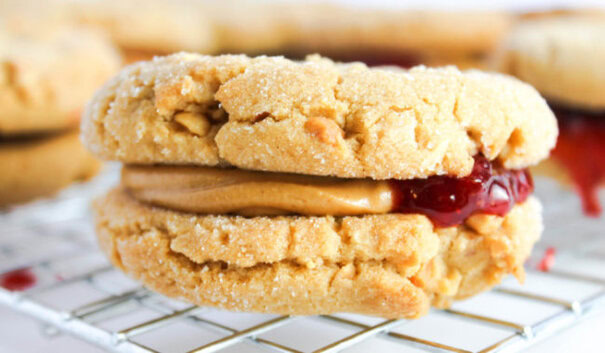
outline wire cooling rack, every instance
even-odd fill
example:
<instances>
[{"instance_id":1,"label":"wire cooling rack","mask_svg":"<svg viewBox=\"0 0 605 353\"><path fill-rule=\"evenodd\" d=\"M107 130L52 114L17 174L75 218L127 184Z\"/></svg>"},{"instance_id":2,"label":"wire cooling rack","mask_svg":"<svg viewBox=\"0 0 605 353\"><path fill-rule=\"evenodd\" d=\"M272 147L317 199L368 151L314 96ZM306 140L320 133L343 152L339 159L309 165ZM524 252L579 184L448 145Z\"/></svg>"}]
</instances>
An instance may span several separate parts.
<instances>
[{"instance_id":1,"label":"wire cooling rack","mask_svg":"<svg viewBox=\"0 0 605 353\"><path fill-rule=\"evenodd\" d=\"M553 229L535 249L536 258L529 259L526 285L522 286L510 279L493 290L456 304L449 310L435 310L420 320L391 320L348 314L301 317L229 312L186 304L150 292L112 268L96 247L88 207L89 199L117 180L114 169L91 184L74 187L52 200L43 201L0 214L0 285L0 303L33 317L60 332L68 333L108 350L118 352L338 352L392 351L405 352L515 352L546 338L590 315L605 313L605 245L604 224L602 220L589 221L569 212L569 207L577 207L575 199L567 193L552 192L557 186L548 186L549 190L537 190L547 196L546 219ZM547 273L534 270L545 250L552 246L557 246L556 263ZM556 236L556 233L575 234L573 238Z\"/></svg>"}]
</instances>

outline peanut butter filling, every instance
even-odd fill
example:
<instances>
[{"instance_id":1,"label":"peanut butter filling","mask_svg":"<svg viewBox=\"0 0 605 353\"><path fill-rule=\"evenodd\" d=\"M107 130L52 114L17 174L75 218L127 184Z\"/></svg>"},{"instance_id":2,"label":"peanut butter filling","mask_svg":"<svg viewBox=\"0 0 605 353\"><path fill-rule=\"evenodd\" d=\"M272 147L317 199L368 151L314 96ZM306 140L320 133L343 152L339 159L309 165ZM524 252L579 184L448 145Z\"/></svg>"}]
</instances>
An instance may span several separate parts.
<instances>
[{"instance_id":1,"label":"peanut butter filling","mask_svg":"<svg viewBox=\"0 0 605 353\"><path fill-rule=\"evenodd\" d=\"M225 214L230 213L248 216L289 214L316 215L320 216L329 215L339 216L389 213L393 206L393 193L388 181L378 181L367 179L347 179L231 169L196 167L162 166L125 166L122 170L122 185L137 200L172 209L188 212L211 214Z\"/></svg>"},{"instance_id":2,"label":"peanut butter filling","mask_svg":"<svg viewBox=\"0 0 605 353\"><path fill-rule=\"evenodd\" d=\"M472 172L467 176L460 178L444 175L435 175L424 179L390 180L352 179L218 168L175 166L125 166L122 171L122 185L126 192L139 201L174 210L204 214L237 214L247 216L263 216L289 214L312 216L350 216L391 213L422 214L430 218L434 225L440 227L457 226L476 213L504 216L518 203L523 203L533 191L533 181L528 170L508 170L498 163L493 163L481 155L476 155Z\"/></svg>"}]
</instances>

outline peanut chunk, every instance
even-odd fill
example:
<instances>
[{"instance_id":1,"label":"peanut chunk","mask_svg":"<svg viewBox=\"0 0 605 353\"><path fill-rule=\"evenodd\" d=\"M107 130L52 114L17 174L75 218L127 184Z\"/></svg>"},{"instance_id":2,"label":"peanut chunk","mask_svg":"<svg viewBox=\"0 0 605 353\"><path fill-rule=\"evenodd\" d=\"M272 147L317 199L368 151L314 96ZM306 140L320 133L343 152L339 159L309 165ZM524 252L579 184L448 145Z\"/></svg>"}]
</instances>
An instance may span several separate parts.
<instances>
[{"instance_id":1,"label":"peanut chunk","mask_svg":"<svg viewBox=\"0 0 605 353\"><path fill-rule=\"evenodd\" d=\"M484 235L489 234L495 233L501 226L504 218L494 215L484 214L476 214L472 215L465 220L465 225L469 227L479 233Z\"/></svg>"},{"instance_id":2,"label":"peanut chunk","mask_svg":"<svg viewBox=\"0 0 605 353\"><path fill-rule=\"evenodd\" d=\"M182 112L174 115L174 121L192 133L198 136L205 136L208 132L210 128L210 124L208 120L203 115L189 112Z\"/></svg>"},{"instance_id":3,"label":"peanut chunk","mask_svg":"<svg viewBox=\"0 0 605 353\"><path fill-rule=\"evenodd\" d=\"M333 120L321 117L314 117L309 119L305 124L305 129L310 133L314 135L318 138L323 142L334 146L338 145L339 139L344 136L344 131Z\"/></svg>"}]
</instances>

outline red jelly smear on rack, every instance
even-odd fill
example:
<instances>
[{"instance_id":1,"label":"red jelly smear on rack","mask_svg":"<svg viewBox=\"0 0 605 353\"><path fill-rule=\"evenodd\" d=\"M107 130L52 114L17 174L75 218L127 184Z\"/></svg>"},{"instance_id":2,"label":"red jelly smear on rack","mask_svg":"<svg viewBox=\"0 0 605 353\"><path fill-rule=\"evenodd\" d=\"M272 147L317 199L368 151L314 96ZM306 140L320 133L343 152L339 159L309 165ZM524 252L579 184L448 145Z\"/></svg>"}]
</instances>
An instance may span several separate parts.
<instances>
[{"instance_id":1,"label":"red jelly smear on rack","mask_svg":"<svg viewBox=\"0 0 605 353\"><path fill-rule=\"evenodd\" d=\"M459 225L470 216L476 213L491 214L501 216L506 215L515 204L524 202L533 190L533 182L531 176L527 170L508 170L496 163L492 163L483 156L479 155L475 157L475 163L471 174L462 178L443 176L433 176L426 179L398 180L391 180L394 197L393 211L404 213L418 213L427 215L437 227L446 227Z\"/></svg>"},{"instance_id":2,"label":"red jelly smear on rack","mask_svg":"<svg viewBox=\"0 0 605 353\"><path fill-rule=\"evenodd\" d=\"M605 182L605 112L584 112L562 108L553 108L557 117L560 131L557 143L552 155L567 171L582 200L583 211L586 215L596 217L603 213L598 197L599 186Z\"/></svg>"},{"instance_id":3,"label":"red jelly smear on rack","mask_svg":"<svg viewBox=\"0 0 605 353\"><path fill-rule=\"evenodd\" d=\"M27 289L35 285L36 281L36 277L34 273L28 268L23 268L4 273L0 275L0 287L4 288L10 291L22 291Z\"/></svg>"}]
</instances>

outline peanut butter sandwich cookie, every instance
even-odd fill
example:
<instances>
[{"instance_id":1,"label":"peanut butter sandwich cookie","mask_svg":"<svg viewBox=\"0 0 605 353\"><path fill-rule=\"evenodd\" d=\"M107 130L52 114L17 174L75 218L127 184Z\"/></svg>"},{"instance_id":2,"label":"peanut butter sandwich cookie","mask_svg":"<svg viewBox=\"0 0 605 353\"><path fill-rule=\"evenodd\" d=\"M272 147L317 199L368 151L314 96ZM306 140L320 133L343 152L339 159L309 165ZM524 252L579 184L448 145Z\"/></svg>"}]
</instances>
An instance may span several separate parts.
<instances>
[{"instance_id":1,"label":"peanut butter sandwich cookie","mask_svg":"<svg viewBox=\"0 0 605 353\"><path fill-rule=\"evenodd\" d=\"M87 98L108 78L119 69L119 57L111 45L101 36L81 30L54 29L43 33L34 34L15 31L0 31L0 104L4 110L0 118L0 207L30 200L36 197L48 195L76 180L83 180L93 175L100 165L80 143L77 133L80 113Z\"/></svg>"},{"instance_id":2,"label":"peanut butter sandwich cookie","mask_svg":"<svg viewBox=\"0 0 605 353\"><path fill-rule=\"evenodd\" d=\"M541 206L532 195L532 179L525 168L548 156L557 136L556 122L546 103L533 88L510 77L476 71L461 72L452 67L437 69L417 67L407 71L372 69L360 63L340 64L314 55L299 63L279 57L207 56L183 53L130 65L98 91L85 110L82 133L86 146L99 157L124 162L121 184L95 203L97 233L101 247L117 267L155 291L200 305L210 305L232 310L293 314L321 314L344 311L391 317L415 318L425 314L430 306L447 307L452 300L464 298L489 288L511 273L523 279L523 263L542 230Z\"/></svg>"},{"instance_id":3,"label":"peanut butter sandwich cookie","mask_svg":"<svg viewBox=\"0 0 605 353\"><path fill-rule=\"evenodd\" d=\"M594 11L590 13L555 14L524 21L517 26L503 44L495 60L498 69L513 75L533 85L546 97L557 117L561 132L552 158L539 166L540 171L572 183L581 195L584 210L587 215L594 216L600 215L602 210L598 196L599 186L605 184L605 94L605 44L602 40L605 36L605 12Z\"/></svg>"}]
</instances>

